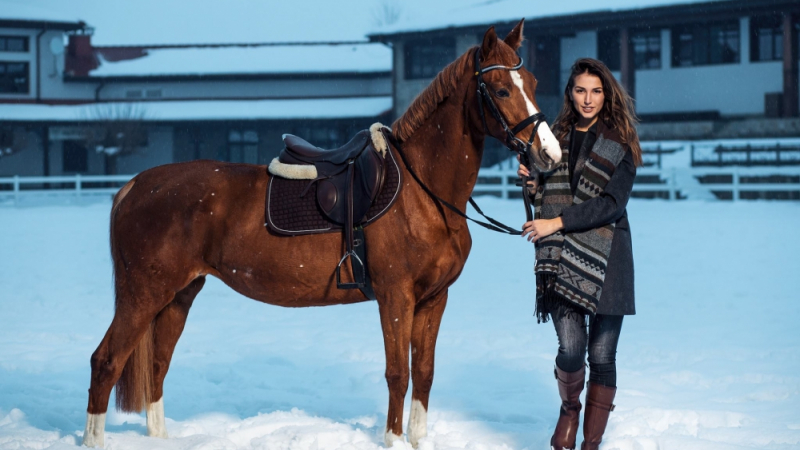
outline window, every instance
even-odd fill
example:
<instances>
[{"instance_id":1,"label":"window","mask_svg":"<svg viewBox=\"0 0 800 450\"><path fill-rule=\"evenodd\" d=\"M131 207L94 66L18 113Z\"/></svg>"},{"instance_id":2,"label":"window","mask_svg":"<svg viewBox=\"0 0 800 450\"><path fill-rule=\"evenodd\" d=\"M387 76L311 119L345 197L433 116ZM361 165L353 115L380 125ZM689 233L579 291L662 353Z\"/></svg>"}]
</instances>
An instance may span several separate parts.
<instances>
[{"instance_id":1,"label":"window","mask_svg":"<svg viewBox=\"0 0 800 450\"><path fill-rule=\"evenodd\" d=\"M258 144L259 140L258 133L253 130L242 130L234 129L229 131L228 140L228 161L234 162L254 164L258 164Z\"/></svg>"},{"instance_id":2,"label":"window","mask_svg":"<svg viewBox=\"0 0 800 450\"><path fill-rule=\"evenodd\" d=\"M86 146L83 142L74 140L65 140L63 143L63 157L62 168L64 173L82 173L88 171L88 150Z\"/></svg>"},{"instance_id":3,"label":"window","mask_svg":"<svg viewBox=\"0 0 800 450\"><path fill-rule=\"evenodd\" d=\"M0 93L29 93L29 64L26 62L6 62L0 61Z\"/></svg>"},{"instance_id":4,"label":"window","mask_svg":"<svg viewBox=\"0 0 800 450\"><path fill-rule=\"evenodd\" d=\"M620 34L619 30L604 30L598 32L598 37L597 41L598 47L597 51L598 59L605 63L609 70L614 71L619 71L621 68L621 55Z\"/></svg>"},{"instance_id":5,"label":"window","mask_svg":"<svg viewBox=\"0 0 800 450\"><path fill-rule=\"evenodd\" d=\"M455 41L451 38L436 38L435 41L431 39L426 39L407 41L405 45L405 79L420 79L433 78L442 69L455 58Z\"/></svg>"},{"instance_id":6,"label":"window","mask_svg":"<svg viewBox=\"0 0 800 450\"><path fill-rule=\"evenodd\" d=\"M28 52L28 38L23 36L0 36L0 52Z\"/></svg>"},{"instance_id":7,"label":"window","mask_svg":"<svg viewBox=\"0 0 800 450\"><path fill-rule=\"evenodd\" d=\"M686 67L717 64L739 63L740 59L740 51L739 20L691 25L676 28L672 30L672 53L673 67Z\"/></svg>"},{"instance_id":8,"label":"window","mask_svg":"<svg viewBox=\"0 0 800 450\"><path fill-rule=\"evenodd\" d=\"M632 35L632 42L634 57L634 65L637 70L656 69L661 69L661 34L660 30L649 30L647 31L635 31Z\"/></svg>"},{"instance_id":9,"label":"window","mask_svg":"<svg viewBox=\"0 0 800 450\"><path fill-rule=\"evenodd\" d=\"M782 19L780 15L775 15L771 16L752 17L750 23L751 61L778 61L782 60L783 46L783 41Z\"/></svg>"}]
</instances>

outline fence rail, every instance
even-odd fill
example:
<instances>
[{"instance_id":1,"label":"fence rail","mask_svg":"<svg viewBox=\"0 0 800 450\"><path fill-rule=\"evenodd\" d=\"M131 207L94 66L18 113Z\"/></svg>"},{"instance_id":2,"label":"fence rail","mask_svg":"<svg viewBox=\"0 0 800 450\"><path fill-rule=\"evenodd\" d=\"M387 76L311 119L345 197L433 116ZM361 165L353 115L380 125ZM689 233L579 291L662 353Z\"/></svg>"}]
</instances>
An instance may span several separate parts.
<instances>
[{"instance_id":1,"label":"fence rail","mask_svg":"<svg viewBox=\"0 0 800 450\"><path fill-rule=\"evenodd\" d=\"M22 196L73 196L80 199L85 196L104 195L114 195L122 185L132 179L135 175L77 175L66 176L35 176L27 177L17 176L0 178L0 198L12 198L16 204ZM106 186L113 183L121 186Z\"/></svg>"},{"instance_id":2,"label":"fence rail","mask_svg":"<svg viewBox=\"0 0 800 450\"><path fill-rule=\"evenodd\" d=\"M753 168L736 167L722 168L664 168L640 168L637 172L637 181L633 187L633 193L661 193L664 198L672 200L684 198L712 199L717 197L716 193L729 193L732 200L742 200L742 192L788 192L800 200L800 168L787 167ZM521 188L514 183L517 177L515 168L492 169L480 169L478 183L473 191L476 195L485 194L496 195L502 198L509 198L521 195ZM741 182L752 178L761 179L772 176L793 180L788 182ZM702 179L709 176L730 178L730 182L703 183Z\"/></svg>"},{"instance_id":3,"label":"fence rail","mask_svg":"<svg viewBox=\"0 0 800 450\"><path fill-rule=\"evenodd\" d=\"M667 168L646 167L638 169L636 182L633 187L633 193L650 193L654 196L672 200L686 198L710 199L729 195L732 200L742 200L742 193L787 192L792 199L800 199L800 167L785 167ZM0 199L12 199L16 205L22 197L35 196L69 196L79 199L84 197L100 195L113 195L124 184L136 175L103 175L41 176L27 177L17 176L0 178ZM472 192L477 195L487 194L507 198L521 196L521 188L516 185L517 176L514 167L502 168L484 168L479 171L478 182ZM750 182L765 179L787 181ZM711 179L715 181L707 184L704 179ZM720 183L720 179L731 180Z\"/></svg>"}]
</instances>

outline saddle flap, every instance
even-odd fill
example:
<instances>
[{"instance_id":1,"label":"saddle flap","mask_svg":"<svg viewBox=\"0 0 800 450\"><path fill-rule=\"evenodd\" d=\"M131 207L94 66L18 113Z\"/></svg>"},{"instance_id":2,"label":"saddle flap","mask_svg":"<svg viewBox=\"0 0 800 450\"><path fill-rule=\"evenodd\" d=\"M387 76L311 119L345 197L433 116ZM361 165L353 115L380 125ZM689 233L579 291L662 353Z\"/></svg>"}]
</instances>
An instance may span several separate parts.
<instances>
[{"instance_id":1,"label":"saddle flap","mask_svg":"<svg viewBox=\"0 0 800 450\"><path fill-rule=\"evenodd\" d=\"M357 224L361 222L380 191L385 177L385 160L370 144L366 149L354 162L354 178L351 186L346 170L341 171L338 175L332 177L319 180L317 187L317 201L321 210L329 219L338 224L347 224L347 212L346 203L348 194L353 196L353 223Z\"/></svg>"}]
</instances>

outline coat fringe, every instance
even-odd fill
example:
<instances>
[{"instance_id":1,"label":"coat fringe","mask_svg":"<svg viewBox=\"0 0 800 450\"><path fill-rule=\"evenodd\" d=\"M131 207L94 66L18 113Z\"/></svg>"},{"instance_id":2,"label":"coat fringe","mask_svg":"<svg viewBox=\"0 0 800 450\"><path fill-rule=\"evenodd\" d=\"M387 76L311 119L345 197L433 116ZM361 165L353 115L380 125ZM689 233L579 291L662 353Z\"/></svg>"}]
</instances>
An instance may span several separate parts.
<instances>
[{"instance_id":1,"label":"coat fringe","mask_svg":"<svg viewBox=\"0 0 800 450\"><path fill-rule=\"evenodd\" d=\"M536 274L536 301L534 314L537 318L537 323L547 323L551 316L561 310L565 310L563 313L569 318L577 318L581 316L593 316L590 312L578 306L574 303L564 298L555 291L555 286L557 279L557 274L540 272Z\"/></svg>"}]
</instances>

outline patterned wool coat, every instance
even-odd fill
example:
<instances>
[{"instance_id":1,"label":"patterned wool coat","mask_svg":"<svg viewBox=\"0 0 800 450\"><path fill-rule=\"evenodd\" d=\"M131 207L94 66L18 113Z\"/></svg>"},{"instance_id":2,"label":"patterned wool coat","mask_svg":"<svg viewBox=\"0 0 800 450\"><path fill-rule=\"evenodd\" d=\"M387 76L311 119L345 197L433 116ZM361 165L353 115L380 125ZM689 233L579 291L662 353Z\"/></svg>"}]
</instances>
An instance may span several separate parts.
<instances>
[{"instance_id":1,"label":"patterned wool coat","mask_svg":"<svg viewBox=\"0 0 800 450\"><path fill-rule=\"evenodd\" d=\"M563 232L583 231L615 222L614 235L608 259L604 284L596 313L608 315L635 315L634 276L634 269L630 226L626 209L636 174L636 167L628 145L622 144L618 130L607 128L600 119L589 131L580 150L574 173L570 174L573 197L585 163L591 151L590 145L595 144L597 136L620 143L628 151L611 177L604 191L598 196L580 204L567 207L561 215L564 226ZM574 128L561 143L562 148L576 150L569 147ZM541 177L536 195L542 195L543 189Z\"/></svg>"}]
</instances>

